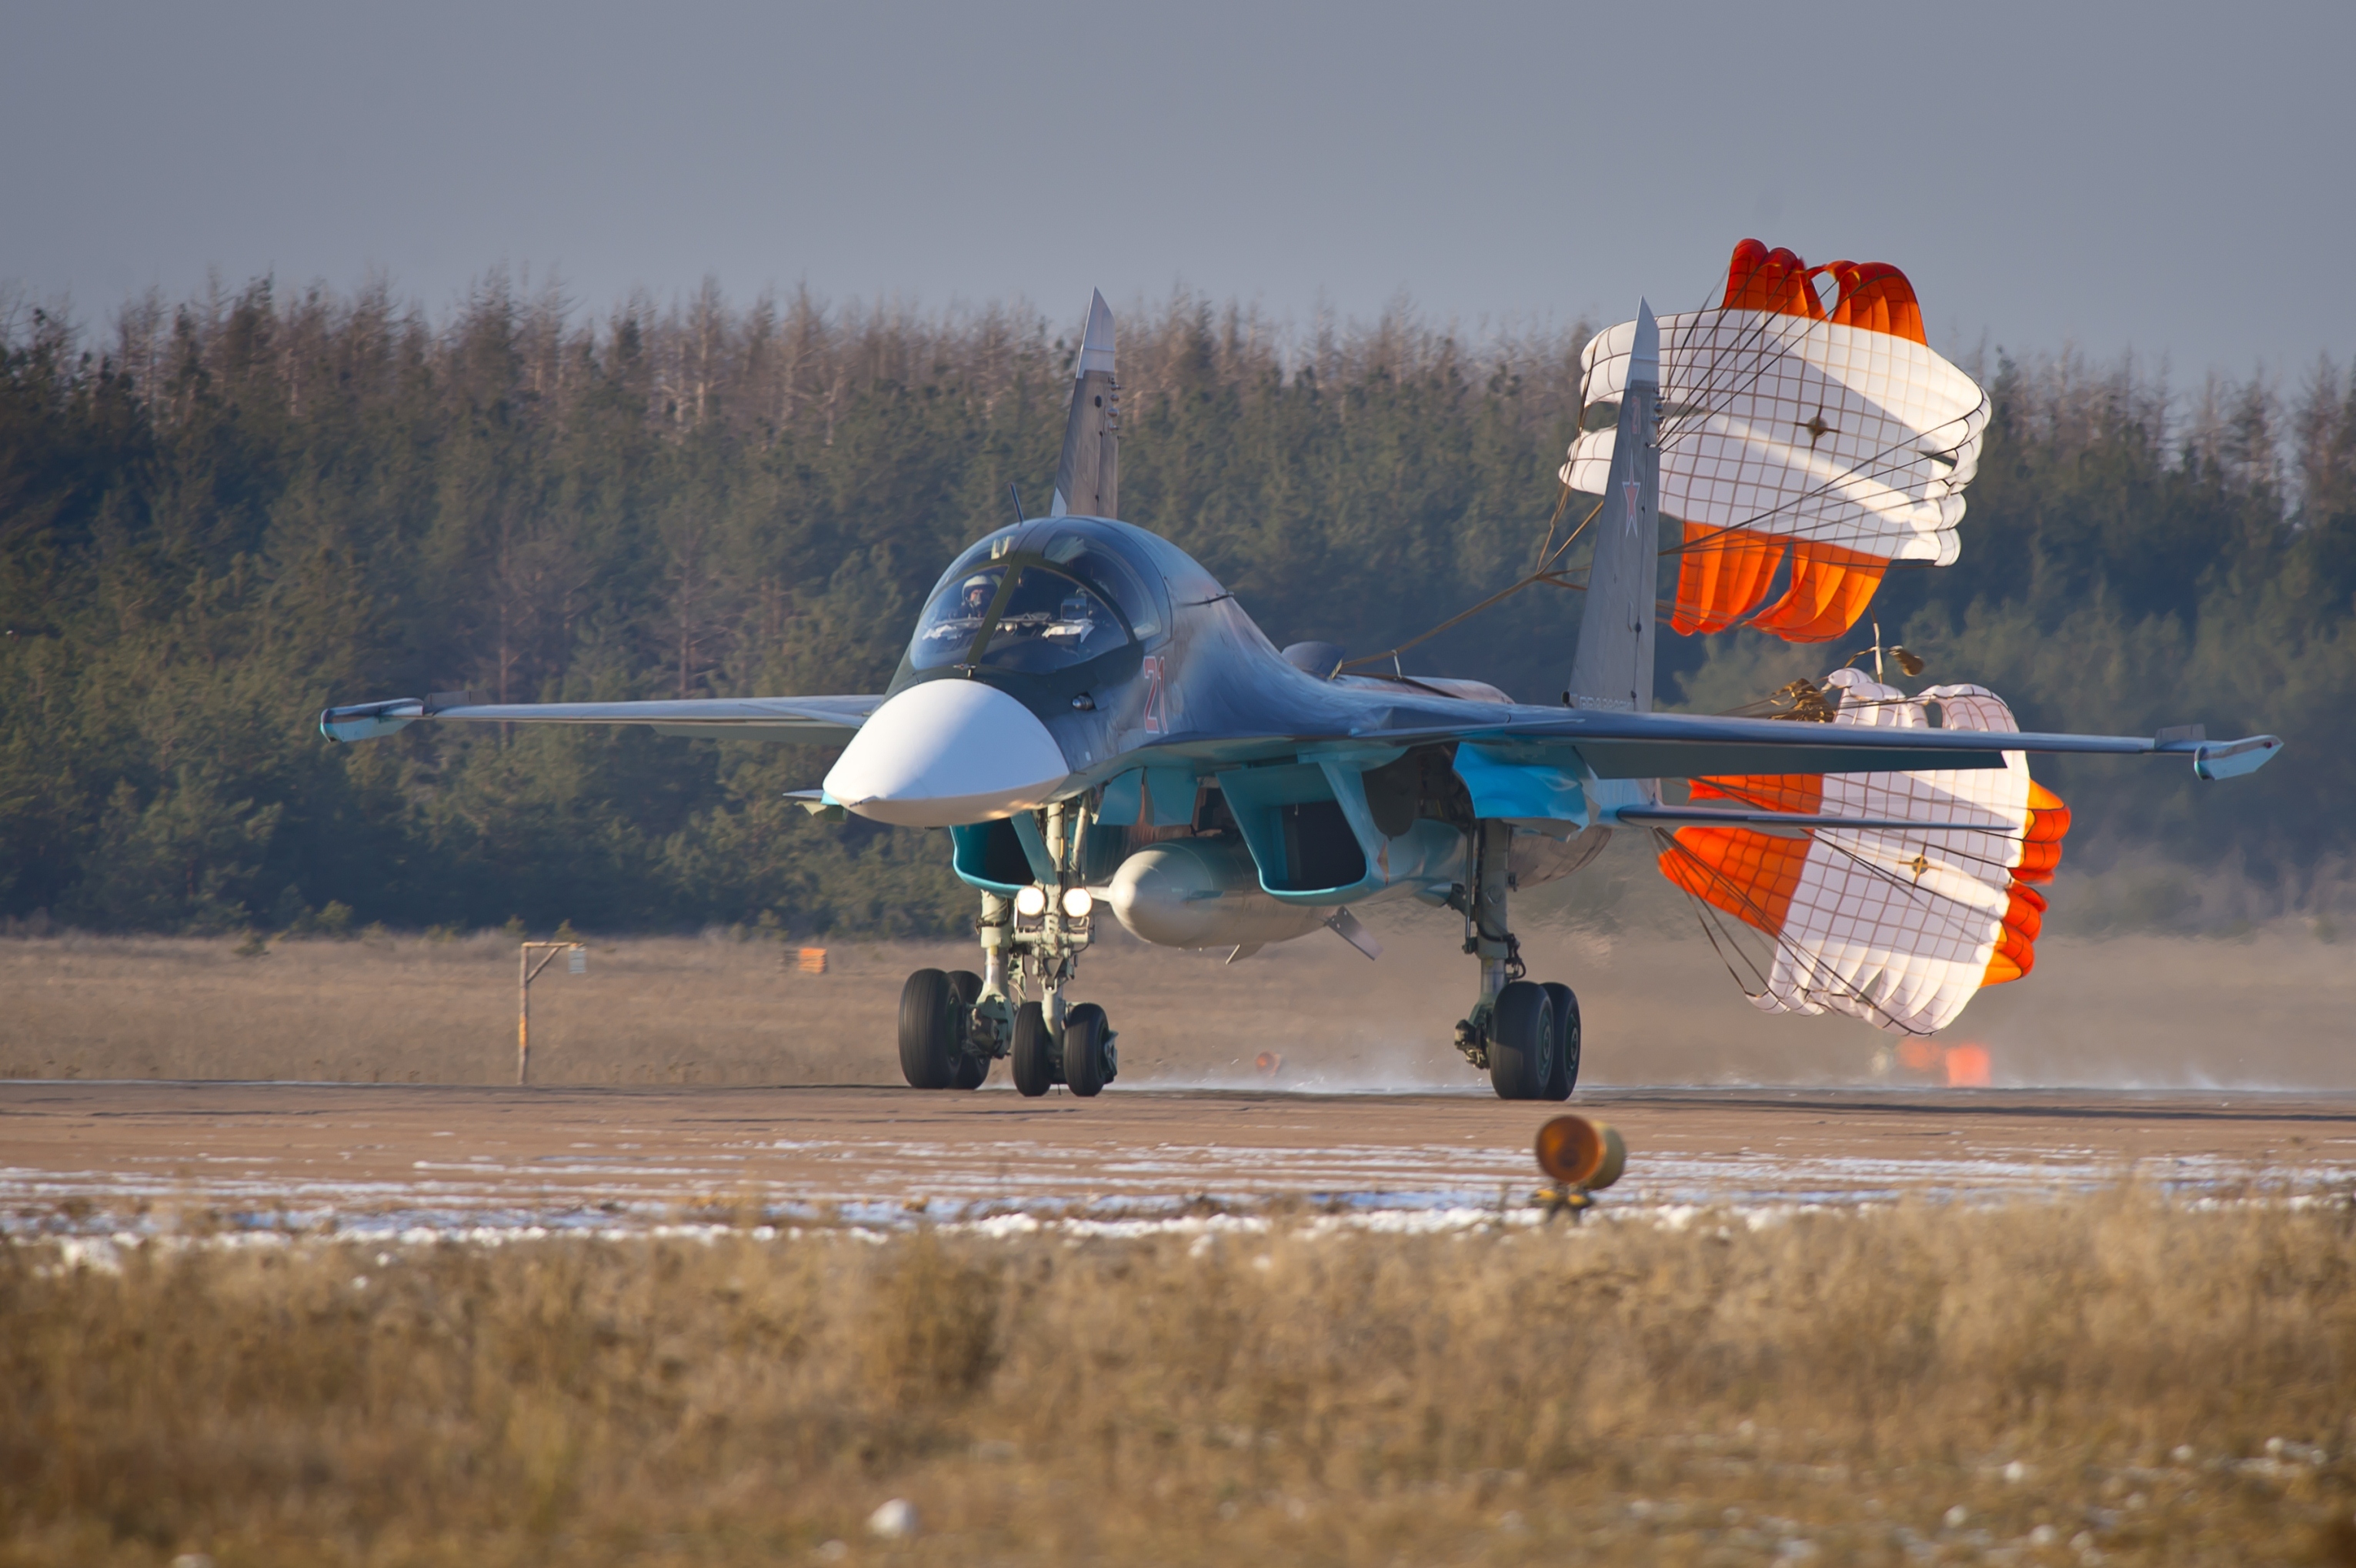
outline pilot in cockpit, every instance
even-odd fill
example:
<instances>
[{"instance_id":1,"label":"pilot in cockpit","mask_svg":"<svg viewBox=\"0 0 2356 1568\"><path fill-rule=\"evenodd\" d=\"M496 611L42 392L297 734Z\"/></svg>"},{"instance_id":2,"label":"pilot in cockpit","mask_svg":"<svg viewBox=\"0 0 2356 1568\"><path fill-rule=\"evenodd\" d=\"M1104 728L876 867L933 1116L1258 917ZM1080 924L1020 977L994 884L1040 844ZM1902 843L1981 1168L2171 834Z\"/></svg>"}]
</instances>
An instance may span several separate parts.
<instances>
[{"instance_id":1,"label":"pilot in cockpit","mask_svg":"<svg viewBox=\"0 0 2356 1568\"><path fill-rule=\"evenodd\" d=\"M1095 629L1094 609L1091 598L1086 592L1076 589L1063 596L1056 622L1046 630L1049 636L1075 638L1085 641Z\"/></svg>"},{"instance_id":2,"label":"pilot in cockpit","mask_svg":"<svg viewBox=\"0 0 2356 1568\"><path fill-rule=\"evenodd\" d=\"M979 620L986 613L992 597L993 583L987 575L975 575L964 584L959 600L959 613L961 618Z\"/></svg>"}]
</instances>

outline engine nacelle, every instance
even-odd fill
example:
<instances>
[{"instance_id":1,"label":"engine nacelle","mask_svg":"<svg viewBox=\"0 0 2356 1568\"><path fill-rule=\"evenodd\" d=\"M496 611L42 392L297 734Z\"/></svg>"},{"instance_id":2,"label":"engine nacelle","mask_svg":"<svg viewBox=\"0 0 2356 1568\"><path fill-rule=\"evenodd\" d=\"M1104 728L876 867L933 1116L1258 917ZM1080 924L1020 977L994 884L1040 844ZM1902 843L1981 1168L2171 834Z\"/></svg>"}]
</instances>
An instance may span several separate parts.
<instances>
[{"instance_id":1,"label":"engine nacelle","mask_svg":"<svg viewBox=\"0 0 2356 1568\"><path fill-rule=\"evenodd\" d=\"M1107 901L1124 927L1141 939L1161 945L1183 948L1247 947L1290 940L1318 929L1332 913L1328 909L1285 904L1262 891L1255 861L1240 840L1226 837L1205 837L1153 844L1125 858L1108 889Z\"/></svg>"}]
</instances>

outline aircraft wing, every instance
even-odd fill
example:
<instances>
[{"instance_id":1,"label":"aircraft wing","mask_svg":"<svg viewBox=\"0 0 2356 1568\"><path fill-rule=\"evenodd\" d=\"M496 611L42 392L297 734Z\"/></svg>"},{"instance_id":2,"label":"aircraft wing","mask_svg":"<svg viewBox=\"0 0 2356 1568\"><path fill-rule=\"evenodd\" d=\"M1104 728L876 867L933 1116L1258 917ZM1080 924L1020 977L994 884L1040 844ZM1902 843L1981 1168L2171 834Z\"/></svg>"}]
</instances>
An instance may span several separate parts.
<instances>
[{"instance_id":1,"label":"aircraft wing","mask_svg":"<svg viewBox=\"0 0 2356 1568\"><path fill-rule=\"evenodd\" d=\"M797 742L826 741L855 731L884 699L879 695L514 704L440 703L435 699L400 699L324 709L318 721L321 732L333 741L352 741L386 736L420 719L478 723L646 724L664 735Z\"/></svg>"},{"instance_id":2,"label":"aircraft wing","mask_svg":"<svg viewBox=\"0 0 2356 1568\"><path fill-rule=\"evenodd\" d=\"M2008 751L2055 754L2184 755L2201 778L2231 777L2262 766L2283 743L2272 735L2214 742L2187 735L2147 737L1868 726L1670 714L1623 714L1582 709L1521 719L1485 731L1472 725L1462 738L1500 749L1502 761L1524 748L1541 752L1569 745L1598 778L1622 779L1720 776L1729 774L1877 772L2000 768Z\"/></svg>"},{"instance_id":3,"label":"aircraft wing","mask_svg":"<svg viewBox=\"0 0 2356 1568\"><path fill-rule=\"evenodd\" d=\"M1601 779L1691 778L1748 774L1814 773L2002 768L2006 752L2186 756L2202 779L2236 776L2262 766L2283 743L2270 735L2218 742L2179 732L2146 737L1860 726L1659 713L1464 704L1462 717L1442 713L1440 704L1384 703L1345 729L1320 734L1214 736L1199 733L1173 735L1163 743L1192 757L1233 755L1240 762L1272 754L1270 746L1330 750L1352 744L1413 745L1451 741L1477 744L1495 762L1584 768Z\"/></svg>"}]
</instances>

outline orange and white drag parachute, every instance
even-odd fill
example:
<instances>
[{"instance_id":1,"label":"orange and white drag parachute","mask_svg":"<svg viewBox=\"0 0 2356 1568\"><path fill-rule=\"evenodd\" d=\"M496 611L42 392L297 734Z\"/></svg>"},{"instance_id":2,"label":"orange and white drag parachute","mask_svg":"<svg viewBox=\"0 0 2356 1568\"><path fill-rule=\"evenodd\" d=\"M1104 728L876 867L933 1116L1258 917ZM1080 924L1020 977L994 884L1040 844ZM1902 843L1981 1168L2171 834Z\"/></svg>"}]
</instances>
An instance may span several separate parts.
<instances>
[{"instance_id":1,"label":"orange and white drag parachute","mask_svg":"<svg viewBox=\"0 0 2356 1568\"><path fill-rule=\"evenodd\" d=\"M1764 1011L1848 1014L1896 1033L1928 1034L1954 1020L1978 988L2028 974L2046 903L2033 884L2051 881L2070 821L2066 806L2029 777L2024 752L2010 752L2002 769L1728 777L1695 781L1696 802L1723 798L1754 810L1947 825L1937 830L1811 828L1787 837L1747 827L1685 827L1665 838L1660 869L1681 890L1773 938L1772 960L1755 970L1751 999ZM1827 677L1826 696L1838 695L1833 723L1924 728L1934 707L1946 728L2003 732L2019 729L2004 701L1980 686L1939 686L1912 698L1850 668Z\"/></svg>"},{"instance_id":2,"label":"orange and white drag parachute","mask_svg":"<svg viewBox=\"0 0 2356 1568\"><path fill-rule=\"evenodd\" d=\"M1973 379L1928 347L1917 299L1905 275L1888 264L1839 261L1811 269L1792 252L1747 239L1734 250L1723 301L1717 308L1660 317L1660 508L1685 526L1672 626L1683 635L1718 631L1741 622L1798 643L1836 638L1858 620L1892 560L1949 565L1958 557L1956 534L1991 406ZM1635 324L1630 321L1596 336L1582 354L1586 406L1561 476L1572 490L1601 495L1608 480ZM1789 554L1785 592L1762 609ZM1823 275L1837 288L1828 309L1815 283Z\"/></svg>"}]
</instances>

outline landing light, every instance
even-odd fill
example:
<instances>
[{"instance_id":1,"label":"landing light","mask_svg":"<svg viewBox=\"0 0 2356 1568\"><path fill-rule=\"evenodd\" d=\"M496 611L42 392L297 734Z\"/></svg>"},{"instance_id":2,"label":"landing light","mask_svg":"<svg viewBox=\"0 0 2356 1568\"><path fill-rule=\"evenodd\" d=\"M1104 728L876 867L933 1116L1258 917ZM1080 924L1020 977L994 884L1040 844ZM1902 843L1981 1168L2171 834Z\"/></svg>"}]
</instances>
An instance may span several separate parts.
<instances>
[{"instance_id":1,"label":"landing light","mask_svg":"<svg viewBox=\"0 0 2356 1568\"><path fill-rule=\"evenodd\" d=\"M1093 907L1093 898L1087 888L1076 886L1065 891L1061 901L1063 912L1067 918L1077 921L1087 918Z\"/></svg>"},{"instance_id":2,"label":"landing light","mask_svg":"<svg viewBox=\"0 0 2356 1568\"><path fill-rule=\"evenodd\" d=\"M1046 906L1046 895L1043 889L1035 885L1023 887L1015 896L1015 907L1018 914L1029 918L1035 918L1043 913Z\"/></svg>"}]
</instances>

